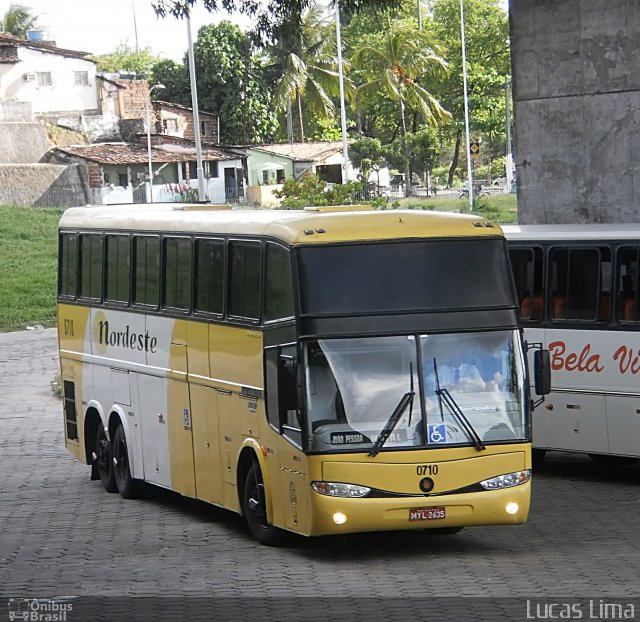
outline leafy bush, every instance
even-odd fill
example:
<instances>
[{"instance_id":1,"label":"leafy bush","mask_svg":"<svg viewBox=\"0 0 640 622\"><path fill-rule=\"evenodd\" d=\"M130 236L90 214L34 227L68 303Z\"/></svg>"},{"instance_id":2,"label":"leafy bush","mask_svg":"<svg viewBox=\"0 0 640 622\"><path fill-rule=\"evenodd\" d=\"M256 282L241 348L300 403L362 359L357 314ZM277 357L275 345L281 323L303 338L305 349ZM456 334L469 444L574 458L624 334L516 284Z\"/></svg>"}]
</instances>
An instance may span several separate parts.
<instances>
[{"instance_id":1,"label":"leafy bush","mask_svg":"<svg viewBox=\"0 0 640 622\"><path fill-rule=\"evenodd\" d=\"M286 180L281 190L274 190L275 197L283 199L281 206L287 209L299 209L309 206L350 205L363 203L359 198L362 192L362 185L358 182L348 182L344 184L335 184L327 190L327 183L321 180L314 174L306 174L300 181L292 180Z\"/></svg>"}]
</instances>

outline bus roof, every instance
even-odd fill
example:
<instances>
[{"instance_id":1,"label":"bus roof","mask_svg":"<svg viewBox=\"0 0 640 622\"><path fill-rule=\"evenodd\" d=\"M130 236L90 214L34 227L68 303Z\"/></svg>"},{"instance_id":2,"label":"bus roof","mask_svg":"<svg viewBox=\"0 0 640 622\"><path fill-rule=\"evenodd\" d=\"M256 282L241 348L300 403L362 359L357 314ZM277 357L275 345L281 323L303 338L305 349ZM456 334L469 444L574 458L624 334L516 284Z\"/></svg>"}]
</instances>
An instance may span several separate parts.
<instances>
[{"instance_id":1,"label":"bus roof","mask_svg":"<svg viewBox=\"0 0 640 622\"><path fill-rule=\"evenodd\" d=\"M640 224L633 223L631 224L559 224L537 225L503 225L502 229L507 239L515 241L543 241L618 240L640 239Z\"/></svg>"},{"instance_id":2,"label":"bus roof","mask_svg":"<svg viewBox=\"0 0 640 622\"><path fill-rule=\"evenodd\" d=\"M501 228L478 216L419 210L374 210L356 206L308 208L304 210L241 210L165 203L118 206L92 206L67 209L61 217L59 229L90 230L114 230L231 235L253 235L274 237L292 245L347 241L378 240L394 238L502 236Z\"/></svg>"}]
</instances>

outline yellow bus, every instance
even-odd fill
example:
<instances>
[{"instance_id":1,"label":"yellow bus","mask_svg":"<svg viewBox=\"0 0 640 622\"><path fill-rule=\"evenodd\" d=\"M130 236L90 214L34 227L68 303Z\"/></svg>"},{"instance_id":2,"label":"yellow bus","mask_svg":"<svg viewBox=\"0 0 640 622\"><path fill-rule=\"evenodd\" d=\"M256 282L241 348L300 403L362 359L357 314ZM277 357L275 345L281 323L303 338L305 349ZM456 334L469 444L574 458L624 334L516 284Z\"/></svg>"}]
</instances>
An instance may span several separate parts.
<instances>
[{"instance_id":1,"label":"yellow bus","mask_svg":"<svg viewBox=\"0 0 640 622\"><path fill-rule=\"evenodd\" d=\"M531 463L530 401L523 339L518 324L517 299L501 229L479 217L416 211L376 211L361 207L313 208L297 211L248 211L206 209L175 205L70 208L62 216L59 228L58 324L67 447L107 489L130 499L144 481L243 514L252 535L262 544L277 545L287 531L308 536L373 531L429 528L452 532L468 525L517 524L526 520L529 508Z\"/></svg>"}]
</instances>

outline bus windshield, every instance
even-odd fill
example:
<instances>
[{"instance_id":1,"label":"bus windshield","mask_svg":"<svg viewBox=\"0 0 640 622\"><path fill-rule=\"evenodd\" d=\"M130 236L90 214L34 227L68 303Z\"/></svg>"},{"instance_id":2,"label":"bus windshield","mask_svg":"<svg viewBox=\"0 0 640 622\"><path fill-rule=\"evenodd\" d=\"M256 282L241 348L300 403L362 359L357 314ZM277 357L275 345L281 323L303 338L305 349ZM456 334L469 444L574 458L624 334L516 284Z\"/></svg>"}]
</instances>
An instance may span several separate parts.
<instances>
[{"instance_id":1,"label":"bus windshield","mask_svg":"<svg viewBox=\"0 0 640 622\"><path fill-rule=\"evenodd\" d=\"M518 331L507 330L476 333L433 334L337 339L322 339L307 344L305 351L307 413L309 420L309 446L312 451L377 451L392 448L430 447L522 441L528 439L529 429L525 404L524 358Z\"/></svg>"}]
</instances>

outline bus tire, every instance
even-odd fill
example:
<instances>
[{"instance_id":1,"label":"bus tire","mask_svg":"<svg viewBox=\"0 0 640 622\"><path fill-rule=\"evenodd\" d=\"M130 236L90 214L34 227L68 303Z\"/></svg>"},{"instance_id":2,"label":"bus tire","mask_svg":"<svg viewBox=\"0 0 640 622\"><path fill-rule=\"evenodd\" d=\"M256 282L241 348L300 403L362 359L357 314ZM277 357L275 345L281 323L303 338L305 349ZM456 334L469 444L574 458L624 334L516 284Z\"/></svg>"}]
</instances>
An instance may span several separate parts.
<instances>
[{"instance_id":1,"label":"bus tire","mask_svg":"<svg viewBox=\"0 0 640 622\"><path fill-rule=\"evenodd\" d=\"M542 464L545 458L546 454L546 450L542 449L532 449L532 468L535 469L539 468Z\"/></svg>"},{"instance_id":2,"label":"bus tire","mask_svg":"<svg viewBox=\"0 0 640 622\"><path fill-rule=\"evenodd\" d=\"M106 436L104 428L101 423L98 426L96 441L96 455L92 467L95 465L100 479L105 490L110 493L114 493L118 491L116 484L112 458L111 445Z\"/></svg>"},{"instance_id":3,"label":"bus tire","mask_svg":"<svg viewBox=\"0 0 640 622\"><path fill-rule=\"evenodd\" d=\"M113 469L117 490L124 499L132 499L139 497L139 482L132 477L130 473L127 443L123 426L119 424L116 429L113 441Z\"/></svg>"},{"instance_id":4,"label":"bus tire","mask_svg":"<svg viewBox=\"0 0 640 622\"><path fill-rule=\"evenodd\" d=\"M244 483L243 494L243 513L249 530L254 538L261 544L268 546L278 546L283 543L285 539L285 535L283 531L269 524L267 518L266 501L262 476L259 465L254 461L248 472Z\"/></svg>"}]
</instances>

